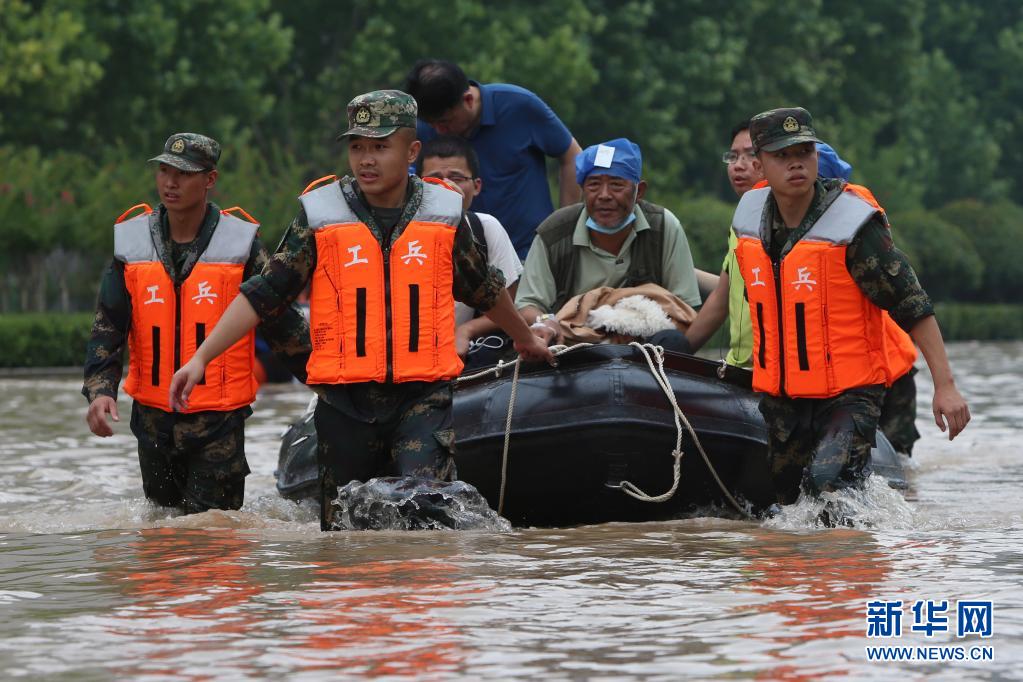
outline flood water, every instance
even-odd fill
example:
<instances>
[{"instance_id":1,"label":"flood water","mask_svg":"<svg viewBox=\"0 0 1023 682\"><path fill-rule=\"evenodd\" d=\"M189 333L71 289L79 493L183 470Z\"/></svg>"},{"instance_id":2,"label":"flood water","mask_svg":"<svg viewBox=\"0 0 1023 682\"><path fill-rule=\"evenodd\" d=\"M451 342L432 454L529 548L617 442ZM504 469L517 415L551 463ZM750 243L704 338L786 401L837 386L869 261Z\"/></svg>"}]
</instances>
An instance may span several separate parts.
<instances>
[{"instance_id":1,"label":"flood water","mask_svg":"<svg viewBox=\"0 0 1023 682\"><path fill-rule=\"evenodd\" d=\"M310 680L369 676L428 679L922 679L1023 679L1023 464L1018 443L1023 435L1023 343L952 345L953 370L975 416L966 433L949 444L930 419L930 383L925 369L919 374L921 431L907 496L873 485L858 499L872 527L828 529L815 526L810 505L797 505L769 523L698 517L668 522L506 531L320 532L313 509L278 498L273 479L279 435L309 400L303 387L275 387L261 394L246 430L250 468L244 509L180 517L144 502L125 398L113 439L92 438L86 426L78 376L0 378L0 677L7 679ZM965 650L967 661L868 661L868 645ZM867 601L904 602L901 637L867 638ZM957 601L991 601L991 636L957 635ZM948 602L948 631L915 632L912 605L917 601ZM968 660L982 646L991 660Z\"/></svg>"}]
</instances>

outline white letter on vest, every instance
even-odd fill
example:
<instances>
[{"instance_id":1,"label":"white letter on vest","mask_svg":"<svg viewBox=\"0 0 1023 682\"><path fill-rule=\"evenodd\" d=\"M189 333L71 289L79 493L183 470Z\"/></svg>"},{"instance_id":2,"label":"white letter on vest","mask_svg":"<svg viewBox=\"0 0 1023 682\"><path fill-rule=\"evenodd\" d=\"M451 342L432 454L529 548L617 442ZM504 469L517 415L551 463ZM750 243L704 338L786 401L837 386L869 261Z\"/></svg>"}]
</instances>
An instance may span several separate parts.
<instances>
[{"instance_id":1,"label":"white letter on vest","mask_svg":"<svg viewBox=\"0 0 1023 682\"><path fill-rule=\"evenodd\" d=\"M428 256L422 252L422 247L418 240L413 240L408 243L408 253L401 256L402 261L407 265L414 259L418 265L423 265Z\"/></svg>"},{"instance_id":2,"label":"white letter on vest","mask_svg":"<svg viewBox=\"0 0 1023 682\"><path fill-rule=\"evenodd\" d=\"M157 293L159 289L159 285L154 285L146 287L150 294L150 299L144 301L144 305L155 303L163 303L165 299L157 297Z\"/></svg>"},{"instance_id":3,"label":"white letter on vest","mask_svg":"<svg viewBox=\"0 0 1023 682\"><path fill-rule=\"evenodd\" d=\"M199 292L198 295L192 297L194 302L199 303L204 300L213 305L215 299L218 297L216 293L211 292L211 288L207 280L198 283L198 288Z\"/></svg>"},{"instance_id":4,"label":"white letter on vest","mask_svg":"<svg viewBox=\"0 0 1023 682\"><path fill-rule=\"evenodd\" d=\"M359 251L362 249L361 245L354 245L347 249L352 256L352 260L349 262L344 264L344 267L350 267L361 263L368 264L369 260L366 258L359 258Z\"/></svg>"},{"instance_id":5,"label":"white letter on vest","mask_svg":"<svg viewBox=\"0 0 1023 682\"><path fill-rule=\"evenodd\" d=\"M801 286L805 284L811 292L817 281L810 279L811 274L808 267L799 267L797 271L797 279L791 282L794 286L796 290L799 290Z\"/></svg>"}]
</instances>

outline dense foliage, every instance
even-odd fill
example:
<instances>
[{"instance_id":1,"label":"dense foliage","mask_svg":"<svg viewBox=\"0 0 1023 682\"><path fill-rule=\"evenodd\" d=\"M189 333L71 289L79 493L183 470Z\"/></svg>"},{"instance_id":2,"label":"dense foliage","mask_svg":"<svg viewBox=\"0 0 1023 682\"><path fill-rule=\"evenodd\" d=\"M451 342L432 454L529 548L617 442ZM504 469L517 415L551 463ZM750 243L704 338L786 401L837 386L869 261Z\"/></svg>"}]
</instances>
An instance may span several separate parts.
<instances>
[{"instance_id":1,"label":"dense foliage","mask_svg":"<svg viewBox=\"0 0 1023 682\"><path fill-rule=\"evenodd\" d=\"M93 316L88 313L64 314L30 313L32 314L0 315L0 348L4 349L0 357L0 368L15 367L68 367L81 365L84 355L84 349L89 338Z\"/></svg>"},{"instance_id":2,"label":"dense foliage","mask_svg":"<svg viewBox=\"0 0 1023 682\"><path fill-rule=\"evenodd\" d=\"M383 0L295 3L282 0L168 0L157 4L140 0L0 0L0 236L6 244L0 256L0 311L88 309L110 248L112 219L131 204L155 199L146 163L172 131L197 130L217 137L226 147L216 201L242 205L265 223L264 238L273 244L296 207L294 197L306 182L342 165L334 138L350 97L378 87L400 87L410 63L424 55L453 59L478 80L515 82L535 91L552 105L583 145L626 135L643 146L651 199L674 209L689 227L698 264L714 271L720 264L732 198L719 160L731 125L755 112L777 106L802 104L814 114L820 132L855 168L854 179L871 187L892 216L897 242L916 259L920 274L936 298L972 301L1018 301L1023 241L1023 168L1023 81L1014 74L1023 57L1023 6L1016 0L966 0L844 3L819 0L749 0L737 4L702 0L564 0L559 3Z\"/></svg>"}]
</instances>

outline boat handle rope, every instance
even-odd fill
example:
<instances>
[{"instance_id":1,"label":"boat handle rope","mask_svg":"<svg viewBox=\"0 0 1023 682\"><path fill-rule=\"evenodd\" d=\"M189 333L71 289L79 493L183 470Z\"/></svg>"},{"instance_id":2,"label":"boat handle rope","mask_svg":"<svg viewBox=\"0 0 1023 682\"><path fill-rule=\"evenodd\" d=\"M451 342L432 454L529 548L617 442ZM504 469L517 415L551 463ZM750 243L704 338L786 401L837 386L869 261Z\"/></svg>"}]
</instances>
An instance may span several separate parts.
<instances>
[{"instance_id":1,"label":"boat handle rope","mask_svg":"<svg viewBox=\"0 0 1023 682\"><path fill-rule=\"evenodd\" d=\"M673 484L667 492L657 496L648 495L632 483L624 480L616 487L637 500L655 503L667 501L674 495L680 482L680 471L681 459L684 453L681 447L682 435L682 423L684 423L709 471L722 492L733 507L746 518L753 519L752 514L736 501L723 483L703 447L695 431L678 405L664 368L664 348L650 343L630 342L630 346L637 348L642 354L653 376L672 406L676 428L676 446L671 454L674 459L673 470ZM507 468L512 418L517 393L520 365L520 357L510 362L499 361L496 366L455 379L456 384L489 375L500 377L506 367L514 366L511 389L506 419L501 471L501 480L497 513L502 516L507 479ZM570 347L562 345L551 346L552 354L556 357L574 350L592 346L588 343L581 343Z\"/></svg>"}]
</instances>

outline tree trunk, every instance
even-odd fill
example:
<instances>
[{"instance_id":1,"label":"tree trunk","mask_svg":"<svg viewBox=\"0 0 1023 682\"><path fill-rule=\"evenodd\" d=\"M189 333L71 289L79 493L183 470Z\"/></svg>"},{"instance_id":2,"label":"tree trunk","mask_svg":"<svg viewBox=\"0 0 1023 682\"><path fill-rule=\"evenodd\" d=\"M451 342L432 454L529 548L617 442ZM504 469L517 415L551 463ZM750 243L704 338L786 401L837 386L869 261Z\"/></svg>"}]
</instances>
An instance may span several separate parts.
<instances>
[{"instance_id":1,"label":"tree trunk","mask_svg":"<svg viewBox=\"0 0 1023 682\"><path fill-rule=\"evenodd\" d=\"M35 282L33 301L33 311L42 313L46 311L47 277L47 269L45 266L45 258L38 254L36 254L31 257L31 281Z\"/></svg>"}]
</instances>

